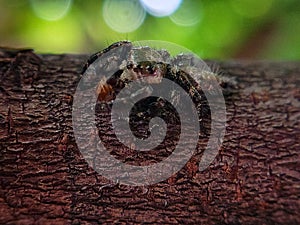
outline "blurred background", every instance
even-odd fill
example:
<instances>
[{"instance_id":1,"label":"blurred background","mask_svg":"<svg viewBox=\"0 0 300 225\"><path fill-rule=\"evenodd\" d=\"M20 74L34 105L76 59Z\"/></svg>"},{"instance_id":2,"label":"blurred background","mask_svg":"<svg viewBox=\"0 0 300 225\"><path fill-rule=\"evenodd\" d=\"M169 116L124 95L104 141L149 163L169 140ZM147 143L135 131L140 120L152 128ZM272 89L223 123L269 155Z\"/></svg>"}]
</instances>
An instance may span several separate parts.
<instances>
[{"instance_id":1,"label":"blurred background","mask_svg":"<svg viewBox=\"0 0 300 225\"><path fill-rule=\"evenodd\" d=\"M37 53L94 53L119 40L161 40L173 42L188 48L203 58L214 59L240 58L245 59L300 60L300 0L100 0L94 1L70 0L0 0L0 46L14 48L34 48Z\"/></svg>"}]
</instances>

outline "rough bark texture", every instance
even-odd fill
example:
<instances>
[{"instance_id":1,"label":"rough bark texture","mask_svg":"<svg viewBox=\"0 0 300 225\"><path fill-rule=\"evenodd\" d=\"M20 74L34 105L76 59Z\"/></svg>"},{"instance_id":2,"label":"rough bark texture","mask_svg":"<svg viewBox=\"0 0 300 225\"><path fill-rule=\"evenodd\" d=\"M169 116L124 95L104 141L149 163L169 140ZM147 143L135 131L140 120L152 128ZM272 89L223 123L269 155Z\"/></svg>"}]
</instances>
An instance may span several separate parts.
<instances>
[{"instance_id":1,"label":"rough bark texture","mask_svg":"<svg viewBox=\"0 0 300 225\"><path fill-rule=\"evenodd\" d=\"M299 160L300 140L300 64L284 62L280 63L262 62L226 62L218 63L223 72L237 80L238 89L226 97L227 115L228 120L225 139L218 155L209 168L202 172L198 172L198 159L194 156L182 170L164 182L145 187L136 187L114 184L98 174L89 167L77 148L72 130L72 97L80 77L79 73L88 56L78 55L36 55L30 51L16 51L0 50L0 217L0 224L77 224L118 223L203 224L300 224L300 165Z\"/></svg>"}]
</instances>

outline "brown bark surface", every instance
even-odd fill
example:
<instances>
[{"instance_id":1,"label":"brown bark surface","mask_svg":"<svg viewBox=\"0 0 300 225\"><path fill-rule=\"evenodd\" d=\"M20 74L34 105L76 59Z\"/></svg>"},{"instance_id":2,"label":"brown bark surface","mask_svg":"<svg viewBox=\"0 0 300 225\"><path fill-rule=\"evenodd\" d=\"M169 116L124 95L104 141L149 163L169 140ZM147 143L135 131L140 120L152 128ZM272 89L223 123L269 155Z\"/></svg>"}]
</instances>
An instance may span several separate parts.
<instances>
[{"instance_id":1,"label":"brown bark surface","mask_svg":"<svg viewBox=\"0 0 300 225\"><path fill-rule=\"evenodd\" d=\"M72 97L80 78L79 73L87 58L85 55L36 55L30 50L18 51L0 50L0 224L65 224L130 223L189 224L300 224L300 165L299 160L300 140L300 64L295 62L227 62L217 63L225 74L236 79L238 88L234 90L226 97L227 116L227 125L225 138L219 154L209 168L202 172L198 171L198 157L193 157L182 170L164 182L144 187L136 187L114 184L91 169L77 148L72 129Z\"/></svg>"}]
</instances>

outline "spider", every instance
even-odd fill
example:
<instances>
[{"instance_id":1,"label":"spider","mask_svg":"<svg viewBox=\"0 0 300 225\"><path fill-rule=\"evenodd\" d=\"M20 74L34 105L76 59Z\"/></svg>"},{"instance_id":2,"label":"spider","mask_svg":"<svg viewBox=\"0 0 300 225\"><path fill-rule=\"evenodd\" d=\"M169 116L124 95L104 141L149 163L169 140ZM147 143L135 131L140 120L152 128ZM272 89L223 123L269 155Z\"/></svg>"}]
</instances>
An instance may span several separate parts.
<instances>
[{"instance_id":1,"label":"spider","mask_svg":"<svg viewBox=\"0 0 300 225\"><path fill-rule=\"evenodd\" d=\"M131 82L146 77L149 84L159 84L163 78L167 78L177 83L196 101L203 98L204 94L202 93L221 94L217 92L219 89L214 87L215 83L210 81L217 79L219 85L224 86L222 87L228 86L228 78L227 80L220 77L215 78L214 73L209 71L204 70L199 73L199 67L204 66L199 64L194 56L190 54L180 54L172 58L166 50L156 50L146 46L138 47L134 47L130 41L121 41L113 44L107 48L99 52L94 54L89 58L82 71L83 75L92 64L96 63L97 58L102 60L102 62L96 66L101 67L100 72L95 69L97 74L97 72L105 74L98 83L95 93L99 102L111 102L115 100L118 93ZM178 97L174 92L174 103ZM129 97L136 94L138 93L132 93ZM109 52L109 56L104 55ZM141 62L138 58L142 58ZM108 73L112 76L107 76Z\"/></svg>"}]
</instances>

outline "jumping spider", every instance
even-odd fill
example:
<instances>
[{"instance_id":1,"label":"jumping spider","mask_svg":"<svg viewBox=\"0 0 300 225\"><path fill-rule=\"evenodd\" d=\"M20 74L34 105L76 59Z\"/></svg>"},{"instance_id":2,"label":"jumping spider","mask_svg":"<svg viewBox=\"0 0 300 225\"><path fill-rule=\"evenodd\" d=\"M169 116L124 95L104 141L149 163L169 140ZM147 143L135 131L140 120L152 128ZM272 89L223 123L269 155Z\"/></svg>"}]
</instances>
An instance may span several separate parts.
<instances>
[{"instance_id":1,"label":"jumping spider","mask_svg":"<svg viewBox=\"0 0 300 225\"><path fill-rule=\"evenodd\" d=\"M164 77L181 86L190 96L195 104L200 115L205 115L209 114L209 109L206 109L206 95L219 95L221 90L219 85L224 86L228 86L228 79L224 81L223 77L215 77L214 73L205 68L205 63L200 60L192 54L180 54L172 58L167 50L157 50L146 46L138 47L134 46L130 41L120 41L111 45L102 51L92 55L84 67L82 73L83 75L92 65L95 73L103 76L98 83L95 93L97 97L98 103L105 104L110 104L115 100L118 93L132 81L139 81L140 78L147 78L148 84L158 85ZM180 97L175 91L171 91L172 99L171 103L176 105ZM140 93L138 92L128 94L128 99ZM150 89L147 91L151 92L151 87L146 87L141 85L141 90Z\"/></svg>"}]
</instances>

